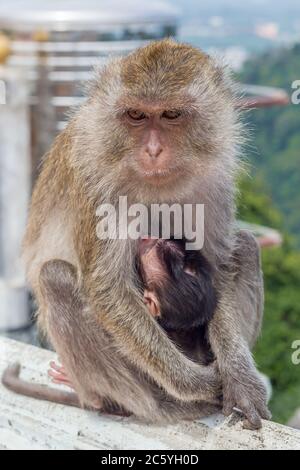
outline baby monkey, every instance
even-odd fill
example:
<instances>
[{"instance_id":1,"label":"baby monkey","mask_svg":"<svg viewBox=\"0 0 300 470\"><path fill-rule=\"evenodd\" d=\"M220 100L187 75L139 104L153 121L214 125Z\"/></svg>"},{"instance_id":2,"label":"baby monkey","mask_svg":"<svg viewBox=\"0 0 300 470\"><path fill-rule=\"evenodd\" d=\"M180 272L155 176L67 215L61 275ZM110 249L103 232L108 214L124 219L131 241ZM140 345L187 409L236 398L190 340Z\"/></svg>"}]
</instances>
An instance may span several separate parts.
<instances>
[{"instance_id":1,"label":"baby monkey","mask_svg":"<svg viewBox=\"0 0 300 470\"><path fill-rule=\"evenodd\" d=\"M185 250L185 239L168 239L144 238L139 240L136 261L137 278L143 295L144 301L150 313L159 323L173 341L185 352L187 356L204 364L211 362L213 357L206 339L206 331L208 324L212 317L217 304L217 296L213 285L210 265L203 255L199 251ZM76 394L63 392L43 386L22 381L19 377L19 366L13 365L5 371L2 381L6 387L18 393L37 398L73 406L80 406ZM66 385L73 388L66 369L62 366L58 366L54 361L50 365L49 375L54 383ZM126 415L126 411L116 406L116 414ZM114 409L110 406L109 411L113 413Z\"/></svg>"},{"instance_id":2,"label":"baby monkey","mask_svg":"<svg viewBox=\"0 0 300 470\"><path fill-rule=\"evenodd\" d=\"M137 271L142 284L144 299L150 313L159 323L166 332L173 331L186 331L201 326L207 325L213 315L217 302L216 292L212 284L211 267L203 255L199 251L185 250L185 239L168 239L142 238L139 243L139 250L137 258Z\"/></svg>"}]
</instances>

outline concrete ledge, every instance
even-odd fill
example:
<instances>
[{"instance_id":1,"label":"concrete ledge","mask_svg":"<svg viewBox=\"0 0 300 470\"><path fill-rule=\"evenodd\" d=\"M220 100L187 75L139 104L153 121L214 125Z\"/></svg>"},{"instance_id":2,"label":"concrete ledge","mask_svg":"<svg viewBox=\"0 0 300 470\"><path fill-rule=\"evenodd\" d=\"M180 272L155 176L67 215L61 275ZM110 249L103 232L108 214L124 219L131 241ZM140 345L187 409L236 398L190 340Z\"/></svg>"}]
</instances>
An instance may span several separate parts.
<instances>
[{"instance_id":1,"label":"concrete ledge","mask_svg":"<svg viewBox=\"0 0 300 470\"><path fill-rule=\"evenodd\" d=\"M176 425L160 426L145 425L132 418L111 417L19 396L8 391L0 384L0 449L83 449L134 450L138 449L171 450L232 449L300 449L300 431L270 422L264 422L262 430L253 432L242 429L240 420L235 416L225 419L221 416L215 416L205 420L190 422L182 422ZM0 338L0 374L9 362L22 361L22 378L49 384L46 374L49 361L55 357L54 353L4 338Z\"/></svg>"}]
</instances>

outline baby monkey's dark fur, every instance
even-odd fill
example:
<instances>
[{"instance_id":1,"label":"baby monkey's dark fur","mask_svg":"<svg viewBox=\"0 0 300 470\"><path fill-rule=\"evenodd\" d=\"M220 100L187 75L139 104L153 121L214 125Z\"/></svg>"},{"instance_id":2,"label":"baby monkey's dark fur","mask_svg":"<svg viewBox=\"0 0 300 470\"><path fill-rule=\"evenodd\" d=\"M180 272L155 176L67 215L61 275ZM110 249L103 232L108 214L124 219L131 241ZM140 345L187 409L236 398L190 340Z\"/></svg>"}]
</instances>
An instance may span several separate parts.
<instances>
[{"instance_id":1,"label":"baby monkey's dark fur","mask_svg":"<svg viewBox=\"0 0 300 470\"><path fill-rule=\"evenodd\" d=\"M162 239L150 241L150 245L147 250L155 250L157 256L157 260L165 276L161 276L148 280L145 271L147 271L147 265L142 262L145 255L142 254L137 257L137 269L140 279L142 280L143 288L154 292L159 304L159 312L157 319L159 323L165 331L178 331L182 330L187 331L200 326L206 326L211 319L215 310L217 303L217 295L212 280L212 270L209 263L199 250L185 250L186 243L186 239L173 239ZM143 240L141 243L148 243Z\"/></svg>"}]
</instances>

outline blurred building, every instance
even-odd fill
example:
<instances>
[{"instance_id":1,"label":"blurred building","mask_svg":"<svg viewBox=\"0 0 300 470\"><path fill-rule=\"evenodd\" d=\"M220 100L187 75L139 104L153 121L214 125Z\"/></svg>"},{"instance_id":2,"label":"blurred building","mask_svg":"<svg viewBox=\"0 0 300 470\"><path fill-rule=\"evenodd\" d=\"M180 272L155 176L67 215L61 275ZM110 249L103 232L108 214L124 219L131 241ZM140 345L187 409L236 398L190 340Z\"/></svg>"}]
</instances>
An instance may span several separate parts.
<instances>
[{"instance_id":1,"label":"blurred building","mask_svg":"<svg viewBox=\"0 0 300 470\"><path fill-rule=\"evenodd\" d=\"M78 0L12 0L0 3L0 63L5 61L5 66L0 67L0 82L5 87L5 110L0 115L0 311L0 330L14 330L25 326L29 319L29 309L23 273L19 261L20 245L25 226L30 194L30 188L42 156L49 148L56 134L65 127L70 108L80 104L83 98L82 83L90 78L93 66L101 64L110 56L121 56L152 40L176 35L178 11L165 1L115 0L87 0L83 2Z\"/></svg>"},{"instance_id":2,"label":"blurred building","mask_svg":"<svg viewBox=\"0 0 300 470\"><path fill-rule=\"evenodd\" d=\"M92 67L104 61L106 57L125 54L151 40L176 35L178 16L178 10L165 1L117 0L87 0L83 2L79 0L54 0L42 2L41 0L11 0L0 5L0 31L4 32L11 40L11 54L7 62L8 66L22 69L30 81L31 85L33 167L36 167L38 160L49 147L55 134L64 128L70 107L75 106L82 101L82 88L79 84L90 78Z\"/></svg>"}]
</instances>

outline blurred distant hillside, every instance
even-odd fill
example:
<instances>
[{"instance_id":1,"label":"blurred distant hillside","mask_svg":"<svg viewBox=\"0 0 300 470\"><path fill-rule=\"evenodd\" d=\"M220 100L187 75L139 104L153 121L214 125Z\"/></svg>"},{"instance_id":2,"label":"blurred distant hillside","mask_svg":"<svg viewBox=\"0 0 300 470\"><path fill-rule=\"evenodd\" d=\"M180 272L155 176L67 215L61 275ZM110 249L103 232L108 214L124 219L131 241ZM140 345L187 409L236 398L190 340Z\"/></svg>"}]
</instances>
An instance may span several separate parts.
<instances>
[{"instance_id":1,"label":"blurred distant hillside","mask_svg":"<svg viewBox=\"0 0 300 470\"><path fill-rule=\"evenodd\" d=\"M270 377L273 387L273 395L270 405L274 420L285 423L300 405L300 381L299 366L294 366L291 360L292 342L300 338L300 251L297 247L300 242L300 105L291 105L284 107L251 110L246 116L251 135L251 148L246 150L254 178L246 178L241 181L239 207L239 217L247 221L278 228L285 238L282 246L263 250L263 267L265 282L265 313L262 334L255 351L255 358L259 368ZM239 78L245 83L279 86L291 94L291 85L293 81L300 78L300 44L290 49L278 49L256 57L246 63Z\"/></svg>"},{"instance_id":2,"label":"blurred distant hillside","mask_svg":"<svg viewBox=\"0 0 300 470\"><path fill-rule=\"evenodd\" d=\"M295 15L300 12L300 5L298 0L285 0L285 2L275 2L272 0L252 0L249 2L242 2L239 0L200 0L167 0L171 3L181 8L183 18L194 18L201 15L214 15L231 17L232 20L243 15L244 19L243 23L246 24L248 18L255 18L258 20L280 20L292 22L296 20Z\"/></svg>"},{"instance_id":3,"label":"blurred distant hillside","mask_svg":"<svg viewBox=\"0 0 300 470\"><path fill-rule=\"evenodd\" d=\"M294 235L297 245L300 246L300 105L289 104L289 106L255 110L250 113L247 120L249 123L255 138L251 139L255 145L248 155L253 163L255 174L263 179L268 185L274 204L281 211L285 231ZM291 85L294 80L300 79L300 43L292 48L275 50L254 58L246 63L240 77L243 82L254 84L268 85L282 87L291 95L292 91Z\"/></svg>"},{"instance_id":4,"label":"blurred distant hillside","mask_svg":"<svg viewBox=\"0 0 300 470\"><path fill-rule=\"evenodd\" d=\"M262 332L255 350L255 358L258 368L271 379L273 390L272 399L270 405L274 421L286 423L300 405L300 365L296 366L291 361L292 343L300 338L300 268L300 251L295 249L292 245L282 223L282 216L274 206L265 186L265 182L260 178L243 178L240 182L240 196L238 202L239 218L251 222L278 228L284 236L284 244L279 247L264 249L262 253L263 268L265 283L265 308Z\"/></svg>"},{"instance_id":5,"label":"blurred distant hillside","mask_svg":"<svg viewBox=\"0 0 300 470\"><path fill-rule=\"evenodd\" d=\"M179 31L180 39L190 42L206 50L217 48L223 50L229 47L239 48L255 53L285 44L293 43L300 40L300 0L286 0L282 2L275 2L271 0L252 0L248 2L242 2L238 0L167 0L181 9L181 27Z\"/></svg>"}]
</instances>

